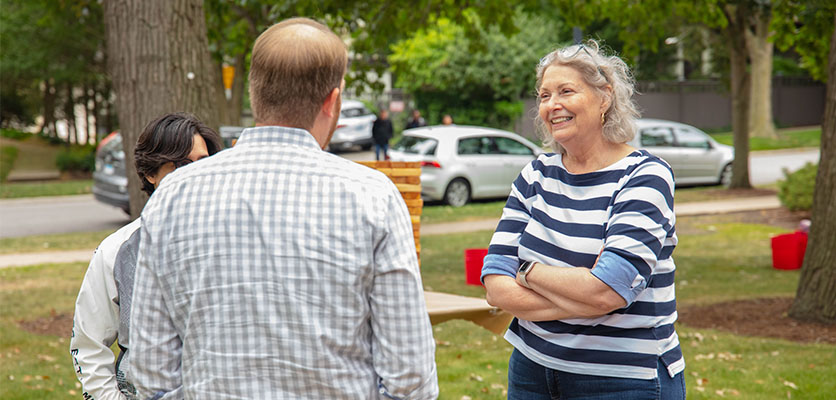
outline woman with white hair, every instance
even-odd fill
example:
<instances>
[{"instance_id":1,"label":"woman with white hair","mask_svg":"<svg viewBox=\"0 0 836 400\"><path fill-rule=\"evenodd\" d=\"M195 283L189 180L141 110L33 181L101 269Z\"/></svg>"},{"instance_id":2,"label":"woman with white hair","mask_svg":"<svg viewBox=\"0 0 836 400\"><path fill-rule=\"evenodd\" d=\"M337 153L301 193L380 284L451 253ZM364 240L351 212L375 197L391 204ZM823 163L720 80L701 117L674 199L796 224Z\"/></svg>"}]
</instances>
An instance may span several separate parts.
<instances>
[{"instance_id":1,"label":"woman with white hair","mask_svg":"<svg viewBox=\"0 0 836 400\"><path fill-rule=\"evenodd\" d=\"M677 242L673 206L674 181L670 166L664 160L625 144L635 136L636 106L632 99L634 84L627 66L619 57L605 55L594 40L552 51L537 66L538 128L556 152L540 156L519 173L490 244L482 272L488 302L516 316L504 337L515 347L509 362L508 399L592 398L597 399L685 399L684 362L674 324L677 317L674 288L675 265L671 255Z\"/></svg>"}]
</instances>

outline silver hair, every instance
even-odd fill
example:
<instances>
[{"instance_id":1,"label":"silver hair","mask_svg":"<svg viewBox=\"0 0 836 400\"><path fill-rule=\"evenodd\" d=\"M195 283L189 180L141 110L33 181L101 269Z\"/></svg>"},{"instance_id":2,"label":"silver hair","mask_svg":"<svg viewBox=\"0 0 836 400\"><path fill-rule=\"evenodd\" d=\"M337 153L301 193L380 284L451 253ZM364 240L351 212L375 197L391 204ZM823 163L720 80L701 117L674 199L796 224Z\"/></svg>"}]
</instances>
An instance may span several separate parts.
<instances>
[{"instance_id":1,"label":"silver hair","mask_svg":"<svg viewBox=\"0 0 836 400\"><path fill-rule=\"evenodd\" d=\"M536 69L536 86L538 94L541 87L544 73L548 67L558 65L570 67L580 72L586 84L594 88L599 96L611 98L609 107L605 112L603 130L603 137L612 143L625 143L633 139L636 133L635 121L640 115L637 105L632 98L635 91L635 81L626 63L617 56L604 54L597 41L590 39L584 43L572 45L556 49L541 59ZM563 147L553 139L538 113L535 123L536 130L541 137L544 145L549 146L556 152L565 153ZM612 93L605 90L607 85L612 86ZM537 99L538 109L540 104L540 95Z\"/></svg>"}]
</instances>

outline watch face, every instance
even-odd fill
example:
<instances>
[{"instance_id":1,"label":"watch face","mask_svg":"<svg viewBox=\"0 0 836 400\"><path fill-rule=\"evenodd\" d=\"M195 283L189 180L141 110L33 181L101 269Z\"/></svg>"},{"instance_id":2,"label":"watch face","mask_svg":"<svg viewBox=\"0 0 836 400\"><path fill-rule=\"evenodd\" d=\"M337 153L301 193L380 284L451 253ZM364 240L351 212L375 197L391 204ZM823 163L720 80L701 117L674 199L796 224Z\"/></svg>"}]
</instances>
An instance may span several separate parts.
<instances>
[{"instance_id":1,"label":"watch face","mask_svg":"<svg viewBox=\"0 0 836 400\"><path fill-rule=\"evenodd\" d=\"M518 272L524 274L528 271L533 263L532 261L525 261L520 267Z\"/></svg>"}]
</instances>

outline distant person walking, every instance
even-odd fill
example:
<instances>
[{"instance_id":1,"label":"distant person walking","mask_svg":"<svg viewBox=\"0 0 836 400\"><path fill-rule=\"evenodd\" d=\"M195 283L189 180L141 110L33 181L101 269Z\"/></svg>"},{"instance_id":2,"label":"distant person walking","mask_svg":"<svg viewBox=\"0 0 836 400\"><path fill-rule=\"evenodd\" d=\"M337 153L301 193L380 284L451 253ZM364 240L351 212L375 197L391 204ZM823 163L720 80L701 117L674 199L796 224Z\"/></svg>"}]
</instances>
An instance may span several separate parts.
<instances>
[{"instance_id":1,"label":"distant person walking","mask_svg":"<svg viewBox=\"0 0 836 400\"><path fill-rule=\"evenodd\" d=\"M377 161L381 160L381 152L384 160L389 160L388 150L390 141L393 136L393 128L391 120L389 118L388 110L382 109L379 113L378 118L374 121L372 129L373 138L375 145L375 156Z\"/></svg>"},{"instance_id":2,"label":"distant person walking","mask_svg":"<svg viewBox=\"0 0 836 400\"><path fill-rule=\"evenodd\" d=\"M306 18L291 18L272 26L258 37L252 49L249 91L256 127L243 130L235 146L201 163L201 168L185 168L170 174L152 197L142 214L142 235L131 321L132 354L129 372L142 399L170 394L175 399L430 399L438 396L434 340L424 299L409 213L394 183L380 172L324 151L332 136L340 114L348 57L344 42L324 25Z\"/></svg>"},{"instance_id":3,"label":"distant person walking","mask_svg":"<svg viewBox=\"0 0 836 400\"><path fill-rule=\"evenodd\" d=\"M122 399L136 395L133 385L126 381L122 362L126 360L129 348L130 314L134 276L140 237L140 219L136 219L103 240L96 250L81 285L77 299L70 342L70 350L77 376L82 385L83 397L95 399ZM142 190L151 195L164 177L176 168L216 153L222 148L221 136L191 115L176 113L166 115L151 122L140 135L135 151L135 166L142 183ZM118 359L110 349L117 339L120 350Z\"/></svg>"},{"instance_id":4,"label":"distant person walking","mask_svg":"<svg viewBox=\"0 0 836 400\"><path fill-rule=\"evenodd\" d=\"M412 110L412 115L407 124L405 129L410 129L420 127L427 126L425 119L421 115L420 111L417 109Z\"/></svg>"}]
</instances>

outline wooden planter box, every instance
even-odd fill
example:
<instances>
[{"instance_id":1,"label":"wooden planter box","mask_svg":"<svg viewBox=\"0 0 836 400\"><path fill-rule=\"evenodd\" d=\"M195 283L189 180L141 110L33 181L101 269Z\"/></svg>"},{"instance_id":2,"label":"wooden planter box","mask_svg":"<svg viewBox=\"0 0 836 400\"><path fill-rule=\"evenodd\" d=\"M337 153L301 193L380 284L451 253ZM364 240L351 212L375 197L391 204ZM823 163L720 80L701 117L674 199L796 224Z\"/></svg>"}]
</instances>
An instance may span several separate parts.
<instances>
[{"instance_id":1,"label":"wooden planter box","mask_svg":"<svg viewBox=\"0 0 836 400\"><path fill-rule=\"evenodd\" d=\"M420 218L423 206L423 201L421 198L421 186L420 182L421 168L420 162L367 161L358 161L358 163L377 170L383 173L393 181L400 192L405 202L410 214L413 229L413 233L419 264L420 266L420 254L421 250L420 241Z\"/></svg>"}]
</instances>

